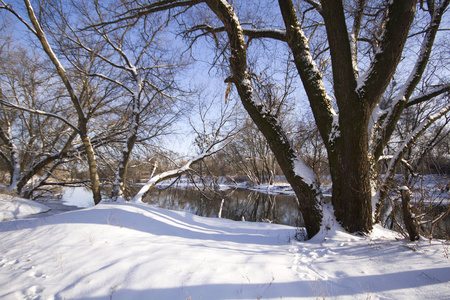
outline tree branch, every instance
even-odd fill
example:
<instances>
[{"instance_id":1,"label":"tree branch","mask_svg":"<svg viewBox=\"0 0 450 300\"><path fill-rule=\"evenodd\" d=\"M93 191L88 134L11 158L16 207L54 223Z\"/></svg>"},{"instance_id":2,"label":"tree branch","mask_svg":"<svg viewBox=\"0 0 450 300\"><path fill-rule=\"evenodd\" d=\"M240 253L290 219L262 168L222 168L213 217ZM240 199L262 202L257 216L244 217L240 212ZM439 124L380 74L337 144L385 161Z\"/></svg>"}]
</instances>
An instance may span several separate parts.
<instances>
[{"instance_id":1,"label":"tree branch","mask_svg":"<svg viewBox=\"0 0 450 300\"><path fill-rule=\"evenodd\" d=\"M381 96L388 85L400 61L403 48L408 36L408 32L414 19L415 13L416 0L407 0L403 1L391 1L387 9L386 23L383 32L379 46L369 68L364 75L360 78L357 89L357 92L366 99L368 104L373 108L378 103Z\"/></svg>"},{"instance_id":2,"label":"tree branch","mask_svg":"<svg viewBox=\"0 0 450 300\"><path fill-rule=\"evenodd\" d=\"M325 22L332 64L334 89L338 106L344 114L348 104L351 105L353 110L356 104L363 105L363 102L355 95L356 79L354 69L355 62L353 61L352 52L349 36L347 29L342 1L334 0L322 0L323 14L322 14Z\"/></svg>"},{"instance_id":3,"label":"tree branch","mask_svg":"<svg viewBox=\"0 0 450 300\"><path fill-rule=\"evenodd\" d=\"M331 99L328 95L325 89L322 76L313 59L308 44L308 40L301 29L292 0L279 0L279 4L280 8L286 28L287 42L292 51L294 57L294 61L306 92L317 124L322 137L326 145L330 145L330 139L335 112L331 105Z\"/></svg>"},{"instance_id":4,"label":"tree branch","mask_svg":"<svg viewBox=\"0 0 450 300\"><path fill-rule=\"evenodd\" d=\"M128 10L117 17L117 18L110 21L105 21L100 23L87 26L81 29L83 30L88 29L95 27L103 27L109 25L114 24L133 19L137 19L143 16L153 13L167 10L179 7L193 6L205 1L203 0L188 0L184 1L176 0L166 0L164 1L158 1L145 6Z\"/></svg>"},{"instance_id":5,"label":"tree branch","mask_svg":"<svg viewBox=\"0 0 450 300\"><path fill-rule=\"evenodd\" d=\"M133 198L131 202L138 203L142 202L142 197L158 183L173 178L178 177L185 173L190 169L193 164L197 163L205 158L210 156L214 154L223 149L223 146L215 150L210 150L218 143L213 143L202 153L188 161L186 164L179 168L161 173L155 176L152 175L147 182Z\"/></svg>"},{"instance_id":6,"label":"tree branch","mask_svg":"<svg viewBox=\"0 0 450 300\"><path fill-rule=\"evenodd\" d=\"M444 11L448 7L450 0L446 0L435 12L425 35L418 58L412 71L403 87L397 95L396 95L390 108L386 113L382 115L382 123L377 134L377 138L373 143L371 147L373 156L376 159L381 156L383 150L387 142L394 131L396 125L402 113L406 106L410 106L420 102L421 100L417 99L407 105L408 100L422 77L424 71L429 59L436 34L439 28ZM449 88L447 84L441 87L444 89L430 92L429 95L430 97L434 92L438 93L442 92L443 94L445 88ZM423 101L428 97L424 96Z\"/></svg>"},{"instance_id":7,"label":"tree branch","mask_svg":"<svg viewBox=\"0 0 450 300\"><path fill-rule=\"evenodd\" d=\"M34 114L44 115L47 116L55 118L60 120L69 126L77 132L79 132L79 130L77 126L73 124L65 118L60 116L56 114L51 113L39 110L26 108L21 106L16 105L12 103L2 100L0 100L0 103L8 107L28 112Z\"/></svg>"},{"instance_id":8,"label":"tree branch","mask_svg":"<svg viewBox=\"0 0 450 300\"><path fill-rule=\"evenodd\" d=\"M242 28L243 34L251 38L270 38L286 42L286 30L266 29L258 29ZM212 33L227 32L224 26L219 27L215 27L205 24L195 26L188 30L189 33L195 31L200 30L206 33Z\"/></svg>"},{"instance_id":9,"label":"tree branch","mask_svg":"<svg viewBox=\"0 0 450 300\"><path fill-rule=\"evenodd\" d=\"M428 92L418 96L412 98L406 103L405 108L422 103L423 102L433 99L435 97L443 94L450 91L450 82L449 84L443 85L435 88Z\"/></svg>"}]
</instances>

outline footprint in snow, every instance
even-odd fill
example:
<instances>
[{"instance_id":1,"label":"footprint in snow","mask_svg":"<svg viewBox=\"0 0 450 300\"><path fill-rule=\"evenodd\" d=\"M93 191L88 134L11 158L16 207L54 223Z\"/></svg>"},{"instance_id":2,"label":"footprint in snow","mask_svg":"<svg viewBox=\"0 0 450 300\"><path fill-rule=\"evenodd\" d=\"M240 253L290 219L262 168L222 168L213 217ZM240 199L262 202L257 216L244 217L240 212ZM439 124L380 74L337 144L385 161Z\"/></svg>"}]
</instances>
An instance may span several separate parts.
<instances>
[{"instance_id":1,"label":"footprint in snow","mask_svg":"<svg viewBox=\"0 0 450 300\"><path fill-rule=\"evenodd\" d=\"M41 298L40 293L43 292L44 288L36 285L35 286L31 286L31 287L27 289L22 291L22 293L25 299L30 300L40 300Z\"/></svg>"},{"instance_id":2,"label":"footprint in snow","mask_svg":"<svg viewBox=\"0 0 450 300\"><path fill-rule=\"evenodd\" d=\"M40 278L45 278L47 277L45 273L41 271L37 270L36 271L32 271L29 275L30 276Z\"/></svg>"}]
</instances>

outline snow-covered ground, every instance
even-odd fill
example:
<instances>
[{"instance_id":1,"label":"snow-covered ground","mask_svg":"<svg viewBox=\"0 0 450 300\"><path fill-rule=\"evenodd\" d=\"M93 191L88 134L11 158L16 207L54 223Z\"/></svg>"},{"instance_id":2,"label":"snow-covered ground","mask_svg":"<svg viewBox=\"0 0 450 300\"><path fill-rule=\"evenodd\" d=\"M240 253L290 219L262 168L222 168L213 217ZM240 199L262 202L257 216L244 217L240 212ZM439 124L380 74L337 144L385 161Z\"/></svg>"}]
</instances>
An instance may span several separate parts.
<instances>
[{"instance_id":1,"label":"snow-covered ground","mask_svg":"<svg viewBox=\"0 0 450 300\"><path fill-rule=\"evenodd\" d=\"M3 221L17 219L27 216L41 213L49 211L50 209L49 207L43 204L38 203L34 201L20 198L13 196L4 194L0 194L0 222Z\"/></svg>"},{"instance_id":2,"label":"snow-covered ground","mask_svg":"<svg viewBox=\"0 0 450 300\"><path fill-rule=\"evenodd\" d=\"M0 222L0 299L324 299L450 299L450 245L437 240L408 243L393 233L379 227L369 236L357 236L344 233L328 216L326 222L330 229L321 233L308 242L295 241L296 228L264 223L237 222L223 219L199 217L188 213L171 211L142 204L102 204L97 206L46 217Z\"/></svg>"}]
</instances>

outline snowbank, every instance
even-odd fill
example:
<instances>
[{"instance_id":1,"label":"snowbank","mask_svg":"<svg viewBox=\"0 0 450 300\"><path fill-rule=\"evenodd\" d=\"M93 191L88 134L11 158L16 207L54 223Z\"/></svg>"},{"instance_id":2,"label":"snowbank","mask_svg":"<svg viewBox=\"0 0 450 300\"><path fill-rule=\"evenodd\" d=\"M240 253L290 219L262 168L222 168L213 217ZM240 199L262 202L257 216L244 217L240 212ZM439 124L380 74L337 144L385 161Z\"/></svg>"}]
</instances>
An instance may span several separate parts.
<instances>
[{"instance_id":1,"label":"snowbank","mask_svg":"<svg viewBox=\"0 0 450 300\"><path fill-rule=\"evenodd\" d=\"M40 213L49 211L51 209L45 205L29 200L8 195L4 194L0 194L0 221L4 221L9 220L21 218L26 216Z\"/></svg>"},{"instance_id":2,"label":"snowbank","mask_svg":"<svg viewBox=\"0 0 450 300\"><path fill-rule=\"evenodd\" d=\"M371 236L357 236L338 231L323 232L310 242L298 242L292 238L297 230L293 227L263 223L236 222L230 220L199 217L188 213L171 211L142 204L101 204L93 207L39 219L19 220L0 223L0 299L237 299L446 299L450 293L450 271L449 246L439 241L409 243L395 238L396 234L377 227Z\"/></svg>"}]
</instances>

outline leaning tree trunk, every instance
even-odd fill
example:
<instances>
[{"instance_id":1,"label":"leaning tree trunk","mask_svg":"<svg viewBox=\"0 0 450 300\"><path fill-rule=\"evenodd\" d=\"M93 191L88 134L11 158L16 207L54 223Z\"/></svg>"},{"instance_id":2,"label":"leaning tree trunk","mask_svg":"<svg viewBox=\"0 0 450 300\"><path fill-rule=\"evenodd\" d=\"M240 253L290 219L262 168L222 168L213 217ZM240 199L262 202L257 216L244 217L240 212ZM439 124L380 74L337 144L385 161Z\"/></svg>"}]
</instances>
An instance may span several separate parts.
<instances>
[{"instance_id":1,"label":"leaning tree trunk","mask_svg":"<svg viewBox=\"0 0 450 300\"><path fill-rule=\"evenodd\" d=\"M313 236L319 232L322 221L322 208L315 185L315 177L311 170L307 168L299 158L289 141L277 118L272 115L270 111L266 106L257 96L252 86L250 74L247 65L246 43L241 25L231 5L223 1L213 0L207 0L206 2L211 9L223 23L229 39L229 44L231 49L230 68L232 72L232 76L226 80L229 82L233 82L236 87L242 103L254 122L265 137L279 164L287 180L291 185L297 197L300 212L302 213L306 229L309 237Z\"/></svg>"},{"instance_id":2,"label":"leaning tree trunk","mask_svg":"<svg viewBox=\"0 0 450 300\"><path fill-rule=\"evenodd\" d=\"M100 203L101 199L99 179L96 164L95 156L93 147L88 136L87 123L87 119L84 113L80 100L75 93L70 81L67 73L63 66L54 52L48 40L47 39L39 21L34 12L33 6L29 0L24 0L30 20L34 29L34 30L29 27L38 39L47 55L54 65L59 76L63 82L72 102L73 106L77 113L78 119L78 127L77 129L85 149L88 161L90 177L94 201L95 204Z\"/></svg>"},{"instance_id":3,"label":"leaning tree trunk","mask_svg":"<svg viewBox=\"0 0 450 300\"><path fill-rule=\"evenodd\" d=\"M287 180L296 194L298 201L298 207L303 217L308 236L310 238L317 234L320 229L322 221L322 209L319 198L319 192L316 188L315 178L313 172L303 164L284 132L277 119L268 112L266 106L262 103L255 105L253 90L249 79L235 82L240 97L243 104L253 121L264 136Z\"/></svg>"}]
</instances>

